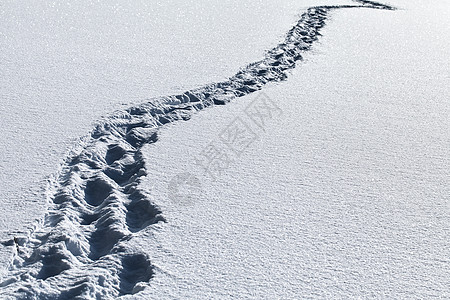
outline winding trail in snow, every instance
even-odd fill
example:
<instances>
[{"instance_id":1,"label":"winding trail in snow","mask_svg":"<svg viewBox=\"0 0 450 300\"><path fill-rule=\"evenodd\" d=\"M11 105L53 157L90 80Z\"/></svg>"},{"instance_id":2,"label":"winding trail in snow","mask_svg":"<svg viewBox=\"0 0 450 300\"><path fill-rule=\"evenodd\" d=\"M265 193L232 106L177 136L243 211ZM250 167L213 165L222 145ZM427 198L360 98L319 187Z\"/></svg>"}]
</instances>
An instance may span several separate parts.
<instances>
[{"instance_id":1,"label":"winding trail in snow","mask_svg":"<svg viewBox=\"0 0 450 300\"><path fill-rule=\"evenodd\" d=\"M141 150L144 145L156 142L158 129L165 124L180 120L188 120L192 114L209 106L225 104L234 99L261 89L265 84L285 80L287 76L287 71L295 67L297 61L302 59L302 52L310 50L313 42L317 40L329 12L340 8L369 8L393 10L393 7L371 1L355 0L359 5L325 6L311 7L303 14L298 22L285 36L285 40L267 53L264 59L248 65L226 81L211 84L177 95L153 99L147 103L117 112L98 122L95 128L66 159L49 190L51 205L43 220L29 236L18 240L20 251L15 255L7 278L0 284L0 294L2 298L37 299L83 299L87 298L108 299L130 294L135 294L145 288L154 273L149 255L132 247L128 241L137 236L141 230L152 224L165 221L159 208L152 203L151 198L140 186L141 181L148 171Z\"/></svg>"}]
</instances>

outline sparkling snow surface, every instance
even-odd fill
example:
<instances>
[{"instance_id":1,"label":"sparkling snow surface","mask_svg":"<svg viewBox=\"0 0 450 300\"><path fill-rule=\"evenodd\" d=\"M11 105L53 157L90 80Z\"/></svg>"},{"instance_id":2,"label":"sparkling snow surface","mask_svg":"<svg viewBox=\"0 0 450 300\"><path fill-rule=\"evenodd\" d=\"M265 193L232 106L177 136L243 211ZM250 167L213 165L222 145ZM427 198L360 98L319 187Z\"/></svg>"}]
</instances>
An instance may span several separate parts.
<instances>
[{"instance_id":1,"label":"sparkling snow surface","mask_svg":"<svg viewBox=\"0 0 450 300\"><path fill-rule=\"evenodd\" d=\"M158 254L152 259L157 268L150 295L165 298L200 299L221 297L269 299L306 297L319 298L449 298L450 258L450 169L449 34L449 5L399 2L393 3L404 9L395 12L354 9L336 11L325 29L320 43L294 71L288 81L262 90L282 109L282 116L277 115L258 133L259 138L214 181L193 163L193 158L201 153L210 142L220 142L219 135L237 117L251 124L244 109L258 97L252 94L226 106L205 110L187 122L171 125L161 132L159 142L147 147L149 169L148 186L168 220L153 233L156 240L141 238L142 244ZM194 189L192 198L171 198L171 180L187 171L200 180L201 189Z\"/></svg>"},{"instance_id":2,"label":"sparkling snow surface","mask_svg":"<svg viewBox=\"0 0 450 300\"><path fill-rule=\"evenodd\" d=\"M283 37L305 8L320 3L311 0L285 1L281 5L275 1L178 1L152 3L145 1L115 1L106 3L77 1L59 2L37 1L30 3L7 0L0 4L0 117L2 128L0 139L0 204L3 212L0 216L0 240L8 239L17 234L24 234L34 221L45 213L46 202L45 198L46 178L57 171L61 159L77 143L77 139L90 131L95 120L114 111L159 95L168 95L205 84L225 79L250 62L258 60ZM320 4L349 3L344 0L323 0ZM0 255L8 260L10 253Z\"/></svg>"},{"instance_id":3,"label":"sparkling snow surface","mask_svg":"<svg viewBox=\"0 0 450 300\"><path fill-rule=\"evenodd\" d=\"M148 173L145 184L155 203L159 205L167 222L147 227L131 241L147 252L155 267L150 287L139 294L142 299L273 298L450 298L450 76L450 4L443 1L418 1L393 0L389 3L401 9L396 11L353 8L335 11L322 31L323 36L284 83L266 85L263 90L235 100L229 104L204 110L188 121L168 125L159 132L159 142L145 147ZM65 3L4 1L0 6L0 115L3 133L0 137L0 160L1 240L10 239L12 234L22 233L45 212L45 178L57 170L59 162L80 136L87 133L96 119L126 105L142 102L153 96L170 94L226 78L248 63L262 58L265 50L276 45L306 7L314 5L352 3L348 1L270 1L221 1L180 1L170 3L124 2L84 4L80 1ZM232 161L214 181L194 161L211 142L221 145L220 136L236 118L248 124L257 137L238 158L228 150ZM244 110L266 95L279 107L261 129L255 126ZM180 179L187 173L194 179L195 186L182 186ZM1 251L4 268L10 257L10 246ZM174 198L174 185L185 195Z\"/></svg>"}]
</instances>

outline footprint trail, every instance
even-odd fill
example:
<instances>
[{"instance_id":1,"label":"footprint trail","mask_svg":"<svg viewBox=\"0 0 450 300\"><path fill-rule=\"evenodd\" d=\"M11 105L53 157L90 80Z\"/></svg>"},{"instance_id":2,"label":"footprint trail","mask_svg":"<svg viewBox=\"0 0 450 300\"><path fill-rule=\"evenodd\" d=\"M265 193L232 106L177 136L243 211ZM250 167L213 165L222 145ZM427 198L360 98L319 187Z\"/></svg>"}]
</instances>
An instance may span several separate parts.
<instances>
[{"instance_id":1,"label":"footprint trail","mask_svg":"<svg viewBox=\"0 0 450 300\"><path fill-rule=\"evenodd\" d=\"M142 147L147 144L156 142L158 138L158 129L165 124L180 120L188 120L195 112L214 105L222 105L234 99L259 90L268 83L287 79L287 71L295 67L297 61L302 60L302 53L311 49L313 42L317 40L330 11L343 8L368 8L393 10L393 7L371 1L355 0L359 5L331 6L320 6L308 8L294 27L287 33L283 41L267 53L264 59L248 65L226 81L206 85L181 94L153 99L149 102L117 112L99 122L94 129L65 160L52 186L51 206L42 221L28 237L19 239L20 253L14 257L9 273L0 285L1 299L114 299L122 295L135 294L144 289L154 273L149 255L131 246L130 240L137 237L143 229L156 223L165 221L160 209L153 204L151 197L141 187L141 181L149 171L143 158Z\"/></svg>"}]
</instances>

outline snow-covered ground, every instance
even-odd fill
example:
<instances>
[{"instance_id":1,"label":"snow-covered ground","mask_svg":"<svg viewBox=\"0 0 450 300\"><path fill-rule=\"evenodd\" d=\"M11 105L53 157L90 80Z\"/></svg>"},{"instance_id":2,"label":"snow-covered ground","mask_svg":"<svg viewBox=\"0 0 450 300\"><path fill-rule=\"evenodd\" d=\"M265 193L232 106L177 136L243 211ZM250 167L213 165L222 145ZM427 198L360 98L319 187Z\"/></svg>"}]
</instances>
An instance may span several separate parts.
<instances>
[{"instance_id":1,"label":"snow-covered ground","mask_svg":"<svg viewBox=\"0 0 450 300\"><path fill-rule=\"evenodd\" d=\"M151 171L146 182L169 222L160 225L155 234L156 242L149 245L156 271L149 294L158 298L204 299L213 297L271 299L317 298L332 299L340 298L425 299L450 297L450 140L449 63L450 47L445 36L450 33L447 16L436 14L437 7L397 2L401 11L343 10L335 12L318 45L295 70L287 82L262 90L282 111L281 115L275 110L262 131L252 127L258 138L237 158L227 167L222 167L215 181L193 162L193 157L202 155L209 143L222 144L220 137L239 118L251 126L253 121L246 115L246 108L261 100L261 94L251 94L228 105L201 112L186 123L176 123L162 130L159 142L144 148ZM190 188L196 198L173 198L171 180L188 171L199 179L200 184ZM244 137L253 138L244 126L240 125Z\"/></svg>"},{"instance_id":2,"label":"snow-covered ground","mask_svg":"<svg viewBox=\"0 0 450 300\"><path fill-rule=\"evenodd\" d=\"M214 106L192 116L189 121L166 125L158 133L158 142L142 148L147 175L139 185L160 208L165 221L148 226L130 227L134 237L123 247L137 249L149 255L152 272L149 286L135 297L146 298L294 298L299 295L314 298L449 298L450 242L449 5L440 1L390 2L401 9L396 11L350 8L331 11L325 28L320 31L324 35L284 83L267 85L262 90L239 98L224 106ZM137 13L142 11L143 4L118 9L93 4L93 7L47 7L56 16L65 10L75 26L66 20L46 28L45 23L2 21L2 126L1 194L4 224L3 240L11 239L14 230L23 232L28 224L42 213L46 198L26 191L44 188L43 177L54 172L75 138L89 132L93 121L113 110L120 109L121 104L139 103L148 97L182 92L209 82L218 82L234 74L237 69L264 57L264 51L278 44L306 7L319 4L311 1L293 1L285 4L218 2L213 5L174 3L170 7L153 5L144 10L155 18L145 18ZM214 179L195 163L211 144L225 150L231 160L228 166L221 160ZM246 139L238 155L225 146L223 140L232 129L244 130ZM266 123L258 128L258 119L251 113L255 105L270 104L272 115L266 116ZM101 284L100 282L68 282L66 297ZM146 260L142 256L121 257L122 270L130 270ZM91 243L90 258L96 262L82 271L94 270L101 249ZM97 22L82 22L95 10L105 21L96 32ZM24 282L37 281L31 290L47 289L43 275L40 279L21 277ZM120 275L121 282L135 282L148 275L137 274ZM2 256L7 262L14 247L4 246ZM33 18L36 7L29 7L23 17ZM320 4L355 4L351 2L321 1ZM72 274L63 270L59 279L71 279ZM33 268L34 260L16 263L26 269L27 263ZM8 6L2 6L0 12L8 16ZM22 36L10 37L15 27ZM74 36L64 34L73 25ZM133 14L135 22L125 26ZM45 47L50 40L59 44ZM51 33L47 40L39 36ZM120 15L113 19L108 17L115 13Z\"/></svg>"},{"instance_id":3,"label":"snow-covered ground","mask_svg":"<svg viewBox=\"0 0 450 300\"><path fill-rule=\"evenodd\" d=\"M86 135L95 120L114 111L156 96L172 94L227 78L248 63L262 58L266 50L272 48L298 18L304 8L315 4L313 0L285 1L280 5L275 1L176 1L152 3L145 1L115 1L106 3L78 1L59 2L37 1L30 3L6 0L0 5L0 117L2 128L0 139L0 197L4 213L0 222L7 219L1 232L23 231L24 223L29 224L42 215L46 204L42 196L46 177L55 172L61 160L79 137ZM15 213L19 210L27 213L26 219ZM322 3L331 3L339 1L322 1Z\"/></svg>"},{"instance_id":4,"label":"snow-covered ground","mask_svg":"<svg viewBox=\"0 0 450 300\"><path fill-rule=\"evenodd\" d=\"M3 1L0 7L0 117L2 128L0 139L0 194L2 213L0 217L0 240L11 239L13 235L25 234L32 224L45 213L47 178L57 170L61 161L78 142L78 138L87 134L91 129L95 120L114 111L159 95L167 95L227 78L248 63L259 59L282 38L305 8L314 5L314 0L305 1L285 1L282 6L273 1L174 1L149 4L145 1L122 2L118 1L105 3L76 1L60 2L36 1L32 4L18 1ZM9 262L10 250L1 248L1 259ZM321 1L326 4L334 1Z\"/></svg>"}]
</instances>

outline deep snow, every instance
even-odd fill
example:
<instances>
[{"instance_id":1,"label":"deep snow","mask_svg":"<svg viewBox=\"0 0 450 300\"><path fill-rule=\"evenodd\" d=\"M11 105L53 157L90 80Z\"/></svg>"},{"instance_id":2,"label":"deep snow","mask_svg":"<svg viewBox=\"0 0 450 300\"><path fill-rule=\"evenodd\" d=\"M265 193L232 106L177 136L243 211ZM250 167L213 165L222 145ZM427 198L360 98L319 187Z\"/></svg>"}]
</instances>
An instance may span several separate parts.
<instances>
[{"instance_id":1,"label":"deep snow","mask_svg":"<svg viewBox=\"0 0 450 300\"><path fill-rule=\"evenodd\" d=\"M282 6L275 2L259 1L176 1L150 4L144 1L124 2L118 1L105 3L76 1L62 2L35 1L31 4L14 1L3 1L0 7L0 117L2 128L0 139L0 197L3 214L0 215L0 240L9 240L15 235L26 235L35 220L42 217L48 204L46 199L48 177L55 173L67 152L79 144L78 139L91 130L94 121L117 110L159 95L167 95L225 79L250 62L261 59L267 49L272 48L296 22L303 9L317 2L312 1L285 1ZM7 266L12 250L0 247L2 266ZM325 4L338 1L321 1Z\"/></svg>"},{"instance_id":2,"label":"deep snow","mask_svg":"<svg viewBox=\"0 0 450 300\"><path fill-rule=\"evenodd\" d=\"M334 12L332 26L327 28L321 45L308 58L287 82L264 90L278 107L276 116L263 129L254 127L258 139L213 182L193 162L193 158L203 151L210 141L216 141L236 115L250 122L244 110L256 96L246 96L229 105L206 110L187 122L178 122L160 132L158 143L144 147L148 176L141 185L160 208L168 222L145 227L146 218L133 218L133 201L124 200L127 225L134 237L110 256L95 262L105 254L103 246L90 242L90 250L84 249L81 235L81 246L66 244L68 252L59 252L56 244L45 242L38 253L53 259L56 255L84 255L75 253L86 251L96 266L80 267L81 274L105 268L118 269L121 293L132 292L134 283L151 279L151 287L138 294L168 297L255 296L259 297L305 295L316 297L363 296L418 297L445 296L448 274L448 146L448 104L445 100L449 66L442 62L448 53L442 28L446 20L435 15L435 10L419 4L397 3L406 10L393 12L358 9ZM76 273L69 270L56 277L67 290L66 297L89 290L92 284L108 296L117 288L105 272L106 285L94 281L104 273L95 273L93 282L71 285L71 276ZM173 199L170 187L177 175L188 171L198 180L199 187L187 201ZM96 177L82 183L84 198L91 208L104 205L96 201L106 198L110 191L103 179ZM54 269L46 270L45 264L36 278L52 280ZM108 164L114 163L121 150L116 148L105 157ZM110 216L119 230L123 220L114 208ZM35 291L48 288L43 282L33 285ZM97 232L99 240L116 231ZM58 228L67 231L72 224L65 221ZM154 267L149 274L145 251ZM101 147L89 151L104 153ZM417 43L425 46L414 52ZM80 210L82 216L95 216ZM55 268L66 269L66 262ZM143 207L138 205L136 212L141 213ZM434 32L434 39L429 39L429 32ZM79 228L70 228L75 234Z\"/></svg>"},{"instance_id":3,"label":"deep snow","mask_svg":"<svg viewBox=\"0 0 450 300\"><path fill-rule=\"evenodd\" d=\"M154 297L190 299L221 298L290 299L301 298L346 299L351 298L428 299L449 297L450 258L450 145L449 62L450 48L446 38L449 33L448 6L441 3L395 1L395 5L403 9L398 11L342 10L335 12L319 43L286 82L263 90L283 110L281 115L275 113L263 132L256 129L259 139L248 146L247 150L228 167L221 168L222 174L214 182L192 158L201 155L211 142L221 144L220 135L238 117L252 125L244 110L259 98L252 94L228 105L201 112L187 122L173 124L160 131L159 142L145 147L146 160L153 170L146 180L148 188L167 219L155 232L149 231L149 236L155 235L156 243L146 243L148 238L134 241L152 253L156 271L148 295ZM171 181L188 171L201 183L191 187L188 180L185 193L193 193L195 197L181 199L172 197Z\"/></svg>"},{"instance_id":4,"label":"deep snow","mask_svg":"<svg viewBox=\"0 0 450 300\"><path fill-rule=\"evenodd\" d=\"M4 213L0 220L8 219L1 233L24 232L24 224L30 224L44 213L46 204L43 198L46 177L54 173L62 159L81 137L92 129L92 123L104 115L150 98L177 93L209 83L225 79L250 62L258 60L281 39L297 19L303 8L314 5L315 1L285 1L282 6L275 1L177 1L150 3L146 1L111 1L107 3L78 1L60 2L36 1L29 3L7 0L0 5L0 116L2 127L0 138L0 196ZM19 210L28 215L25 219L15 213ZM340 1L321 1L326 4Z\"/></svg>"}]
</instances>

